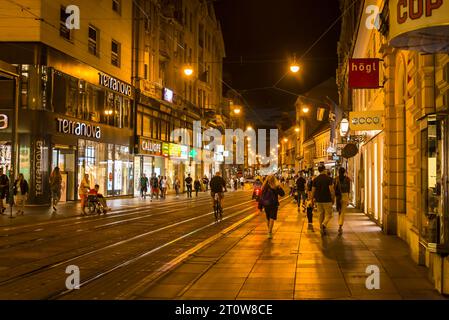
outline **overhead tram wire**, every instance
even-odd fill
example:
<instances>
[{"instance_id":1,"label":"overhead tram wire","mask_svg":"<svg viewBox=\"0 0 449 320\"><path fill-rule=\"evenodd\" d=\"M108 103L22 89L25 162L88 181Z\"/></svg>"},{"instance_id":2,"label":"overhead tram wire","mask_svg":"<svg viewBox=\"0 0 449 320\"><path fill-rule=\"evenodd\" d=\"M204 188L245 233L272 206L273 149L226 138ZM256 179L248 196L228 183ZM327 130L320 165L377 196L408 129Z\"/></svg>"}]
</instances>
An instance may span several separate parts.
<instances>
[{"instance_id":1,"label":"overhead tram wire","mask_svg":"<svg viewBox=\"0 0 449 320\"><path fill-rule=\"evenodd\" d=\"M315 40L313 44L304 52L298 60L299 61L301 61L310 51L326 34L330 31L343 16L347 13L349 9L351 9L358 0L353 0L353 1L333 23L319 36L317 40ZM289 72L288 70L273 86L273 88L278 89L277 85L284 79Z\"/></svg>"}]
</instances>

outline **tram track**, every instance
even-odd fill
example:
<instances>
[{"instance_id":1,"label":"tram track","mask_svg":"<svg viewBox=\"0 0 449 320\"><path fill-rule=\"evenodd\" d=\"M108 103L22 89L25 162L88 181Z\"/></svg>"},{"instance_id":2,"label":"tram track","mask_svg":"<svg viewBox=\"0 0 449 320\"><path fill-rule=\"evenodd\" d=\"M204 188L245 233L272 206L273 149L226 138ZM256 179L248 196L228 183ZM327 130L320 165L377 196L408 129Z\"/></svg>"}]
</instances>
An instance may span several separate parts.
<instances>
[{"instance_id":1,"label":"tram track","mask_svg":"<svg viewBox=\"0 0 449 320\"><path fill-rule=\"evenodd\" d=\"M92 219L59 225L57 230L60 234L47 235L46 237L38 235L36 237L15 243L9 243L4 245L0 245L0 250L5 250L15 248L19 246L40 242L39 245L42 245L44 240L65 240L71 237L80 235L82 233L93 231L97 231L106 228L126 224L137 221L145 220L151 218L176 212L183 208L182 203L168 207L148 208L142 208L137 212L126 213L119 216L112 216L108 215L104 216L97 216ZM102 222L106 219L120 219L120 220L91 227L85 229L69 230L78 227L82 225ZM200 209L203 207L209 208L210 198L202 199L199 203L197 200L194 204L196 209ZM122 217L137 215L135 214L144 214L141 216L125 219ZM65 232L66 236L61 236L61 228L69 228ZM151 210L163 211L147 214L143 213L148 212ZM42 229L39 232L46 230ZM170 207L172 209L167 211Z\"/></svg>"},{"instance_id":2,"label":"tram track","mask_svg":"<svg viewBox=\"0 0 449 320\"><path fill-rule=\"evenodd\" d=\"M28 272L16 275L0 282L0 287L10 284L16 281L23 280L27 278L32 277L41 273L47 271L57 268L69 263L73 263L78 260L94 255L96 255L107 250L116 248L134 241L142 239L148 236L181 226L190 222L208 217L208 221L210 221L209 216L212 216L212 212L208 212L198 216L192 217L155 229L137 235L123 240L117 241L109 245L100 247L100 248L93 250L65 259L55 262L51 264L43 265L35 269ZM175 242L191 235L215 224L212 223L208 223L203 227L199 228L178 238ZM153 249L136 256L138 257L144 257L151 253L147 252L155 252L169 245L174 242L170 241L165 244L159 246L157 250ZM240 203L226 208L229 209L239 207L245 205L251 201ZM129 259L116 265L117 266L126 266ZM235 214L230 215L227 219L233 217L237 214L241 214L242 209ZM243 210L244 211L252 209L252 206Z\"/></svg>"}]
</instances>

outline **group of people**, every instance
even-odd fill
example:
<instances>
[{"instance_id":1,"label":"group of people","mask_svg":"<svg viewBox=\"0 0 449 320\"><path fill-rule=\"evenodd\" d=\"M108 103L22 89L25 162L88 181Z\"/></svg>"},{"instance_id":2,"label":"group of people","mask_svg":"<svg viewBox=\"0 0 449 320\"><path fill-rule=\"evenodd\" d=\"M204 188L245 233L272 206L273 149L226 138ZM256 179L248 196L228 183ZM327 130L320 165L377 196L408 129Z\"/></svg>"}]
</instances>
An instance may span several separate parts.
<instances>
[{"instance_id":1,"label":"group of people","mask_svg":"<svg viewBox=\"0 0 449 320\"><path fill-rule=\"evenodd\" d=\"M17 178L12 186L12 192L14 198L10 199L10 184L8 176L4 172L3 168L0 168L0 214L5 214L6 207L6 203L15 204L18 209L16 215L24 215L25 205L28 196L29 188L28 184L24 177L23 173L19 173Z\"/></svg>"},{"instance_id":2,"label":"group of people","mask_svg":"<svg viewBox=\"0 0 449 320\"><path fill-rule=\"evenodd\" d=\"M157 199L165 199L166 197L167 191L169 187L169 183L166 176L157 176L154 172L149 180L145 173L140 177L140 194L141 198L146 199L147 193L150 188L150 196L152 201L154 197ZM173 184L174 189L175 189L178 195L179 192L179 179L176 178Z\"/></svg>"},{"instance_id":3,"label":"group of people","mask_svg":"<svg viewBox=\"0 0 449 320\"><path fill-rule=\"evenodd\" d=\"M318 166L319 175L315 177L312 174L307 180L304 176L304 172L300 172L296 180L295 186L297 193L297 197L298 209L302 205L306 212L309 224L312 224L313 211L316 209L319 214L321 232L325 235L328 224L332 217L334 202L339 215L339 227L338 231L341 235L343 231L344 218L345 212L349 202L349 197L351 185L351 180L346 174L345 168L340 167L338 171L338 175L335 179L331 177L324 165Z\"/></svg>"},{"instance_id":4,"label":"group of people","mask_svg":"<svg viewBox=\"0 0 449 320\"><path fill-rule=\"evenodd\" d=\"M167 190L170 189L170 184L166 176L158 176L157 178L154 172L149 180L145 173L140 177L140 195L142 199L145 199L148 191L150 188L151 196L151 201L154 197L157 199L165 199L167 194ZM189 173L184 180L184 182L186 189L187 197L192 199L192 193L194 189L197 197L200 191L208 191L209 187L209 180L206 176L201 179L198 177L194 180ZM179 178L175 176L172 186L175 191L177 197L179 197L181 188L181 182Z\"/></svg>"},{"instance_id":5,"label":"group of people","mask_svg":"<svg viewBox=\"0 0 449 320\"><path fill-rule=\"evenodd\" d=\"M239 177L233 176L232 178L231 176L230 184L233 190L237 190L239 187L243 189L245 180L243 176Z\"/></svg>"}]
</instances>

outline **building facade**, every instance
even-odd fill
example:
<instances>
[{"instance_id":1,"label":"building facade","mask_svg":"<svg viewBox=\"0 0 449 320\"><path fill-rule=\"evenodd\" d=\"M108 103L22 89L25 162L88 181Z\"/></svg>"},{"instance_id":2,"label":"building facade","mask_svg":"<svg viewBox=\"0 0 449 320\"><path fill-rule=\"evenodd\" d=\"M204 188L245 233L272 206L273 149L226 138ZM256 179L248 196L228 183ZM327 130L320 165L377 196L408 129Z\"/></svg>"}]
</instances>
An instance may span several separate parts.
<instances>
[{"instance_id":1,"label":"building facade","mask_svg":"<svg viewBox=\"0 0 449 320\"><path fill-rule=\"evenodd\" d=\"M9 13L0 26L0 59L14 68L18 76L18 88L8 82L8 91L14 92L17 102L17 130L13 131L11 126L0 132L0 165L7 170L24 173L31 186L29 204L50 204L49 175L57 165L63 173L62 201L78 200L78 185L85 174L89 175L91 185L100 184L100 192L108 196L134 196L139 188L139 179L142 174L167 176L169 183L177 176L182 180L189 173L193 176L211 175L214 161L202 162L203 153L211 153L210 158L215 156L212 151L204 150L200 134L205 128L225 126L221 110L222 95L221 84L224 44L219 25L210 2L195 0L175 1L168 0L152 1L112 0L98 2L86 1L52 1L29 0L21 2L0 2L0 11ZM77 24L72 5L79 9L79 25L72 29L66 23ZM192 67L194 75L187 77L183 71L188 66ZM194 121L199 121L199 128L194 135Z\"/></svg>"},{"instance_id":2,"label":"building facade","mask_svg":"<svg viewBox=\"0 0 449 320\"><path fill-rule=\"evenodd\" d=\"M133 83L136 89L135 166L135 177L145 174L149 176L153 174L167 176L169 183L177 177L181 180L189 173L193 177L209 176L219 169L211 162L201 162L203 154L212 152L203 148L202 142L194 132L194 121L200 121L202 130L212 126L216 127L224 126L221 107L222 101L222 61L224 57L224 45L219 24L215 17L212 4L204 1L196 0L172 1L143 0L135 2L133 9L134 23ZM192 69L192 75L188 76L183 72L187 68ZM138 182L135 182L135 194L139 189ZM207 158L213 158L215 154L208 154ZM171 135L177 129L177 134Z\"/></svg>"},{"instance_id":3,"label":"building facade","mask_svg":"<svg viewBox=\"0 0 449 320\"><path fill-rule=\"evenodd\" d=\"M340 105L345 107L347 111L357 112L361 115L375 112L383 115L383 129L351 130L349 135L364 136L358 144L359 153L348 161L349 172L354 182L353 198L359 207L382 227L385 233L398 235L408 243L412 258L418 263L428 267L430 277L439 291L447 294L449 290L448 230L449 206L447 177L449 162L447 155L449 129L447 116L449 87L448 79L449 55L448 22L449 3L441 1L410 7L402 1L392 0L388 1L363 1L351 7L350 1L341 1L341 9L348 12L343 19L341 39L339 45L339 67L337 74L340 96ZM380 59L380 87L368 89L353 89L348 86L348 77L351 58ZM371 21L366 13L370 4L379 7L379 19Z\"/></svg>"},{"instance_id":4,"label":"building facade","mask_svg":"<svg viewBox=\"0 0 449 320\"><path fill-rule=\"evenodd\" d=\"M18 93L18 134L17 141L18 155L16 164L8 164L9 159L3 160L2 167L15 166L31 184L29 203L48 204L50 195L48 181L51 170L58 165L63 173L62 201L78 199L78 186L84 174L88 174L92 184L99 184L101 193L111 196L132 195L133 163L130 154L132 146L132 110L133 90L131 86L131 1L121 1L119 6L114 5L115 1L96 3L89 1L78 1L77 5L82 13L102 12L104 19L95 19L95 15L84 15L78 30L71 30L66 27L68 1L43 2L32 0L19 3L2 2L0 10L9 14L0 27L0 59L16 67L20 80Z\"/></svg>"}]
</instances>

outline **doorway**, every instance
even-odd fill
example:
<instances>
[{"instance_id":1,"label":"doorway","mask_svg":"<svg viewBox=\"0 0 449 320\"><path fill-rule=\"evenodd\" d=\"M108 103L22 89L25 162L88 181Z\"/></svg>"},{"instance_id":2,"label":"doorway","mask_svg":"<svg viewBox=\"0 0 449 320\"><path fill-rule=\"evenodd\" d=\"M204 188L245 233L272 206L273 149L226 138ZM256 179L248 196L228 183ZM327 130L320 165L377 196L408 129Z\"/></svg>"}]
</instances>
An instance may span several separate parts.
<instances>
[{"instance_id":1,"label":"doorway","mask_svg":"<svg viewBox=\"0 0 449 320\"><path fill-rule=\"evenodd\" d=\"M61 173L62 177L62 181L61 202L70 201L74 201L76 192L75 191L75 148L70 146L56 145L52 148L52 171L56 166L60 168Z\"/></svg>"}]
</instances>

